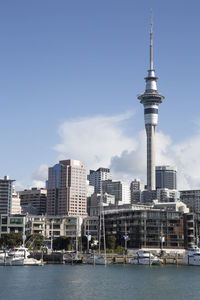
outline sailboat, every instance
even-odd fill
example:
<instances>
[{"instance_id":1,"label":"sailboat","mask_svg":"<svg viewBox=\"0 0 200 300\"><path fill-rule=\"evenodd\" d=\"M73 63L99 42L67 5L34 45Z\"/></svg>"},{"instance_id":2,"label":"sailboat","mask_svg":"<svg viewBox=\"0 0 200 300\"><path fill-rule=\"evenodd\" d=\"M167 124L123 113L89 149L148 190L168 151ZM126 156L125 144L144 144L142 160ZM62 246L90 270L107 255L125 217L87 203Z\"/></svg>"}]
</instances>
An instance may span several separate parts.
<instances>
[{"instance_id":1,"label":"sailboat","mask_svg":"<svg viewBox=\"0 0 200 300\"><path fill-rule=\"evenodd\" d=\"M79 225L78 227L79 223L79 218L77 217L76 232L76 251L75 256L73 260L73 263L76 264L81 264L82 262L82 258L80 258L78 248L79 250L78 243L78 231Z\"/></svg>"},{"instance_id":2,"label":"sailboat","mask_svg":"<svg viewBox=\"0 0 200 300\"><path fill-rule=\"evenodd\" d=\"M89 257L88 256L87 262L88 264L99 265L105 265L107 264L106 257L106 250L105 233L105 228L104 213L102 207L103 209L103 203L102 188L102 184L101 187L101 194L99 206L100 207L99 216L99 249L98 254L94 254ZM102 255L100 249L101 251L101 232L103 229L103 233L104 249L104 256Z\"/></svg>"}]
</instances>

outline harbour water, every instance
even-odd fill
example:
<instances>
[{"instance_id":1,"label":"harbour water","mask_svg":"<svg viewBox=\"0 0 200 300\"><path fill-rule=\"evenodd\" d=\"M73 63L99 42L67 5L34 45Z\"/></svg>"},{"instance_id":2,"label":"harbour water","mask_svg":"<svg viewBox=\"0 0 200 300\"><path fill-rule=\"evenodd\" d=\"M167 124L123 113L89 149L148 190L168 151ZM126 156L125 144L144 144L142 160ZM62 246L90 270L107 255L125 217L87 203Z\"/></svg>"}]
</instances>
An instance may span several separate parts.
<instances>
[{"instance_id":1,"label":"harbour water","mask_svg":"<svg viewBox=\"0 0 200 300\"><path fill-rule=\"evenodd\" d=\"M28 300L58 300L64 299L69 300L94 300L98 299L103 300L130 300L144 300L148 299L157 300L167 300L200 299L200 267L184 266L146 266L128 265L124 266L120 265L98 266L84 265L46 265L42 267L0 267L0 299L9 300Z\"/></svg>"}]
</instances>

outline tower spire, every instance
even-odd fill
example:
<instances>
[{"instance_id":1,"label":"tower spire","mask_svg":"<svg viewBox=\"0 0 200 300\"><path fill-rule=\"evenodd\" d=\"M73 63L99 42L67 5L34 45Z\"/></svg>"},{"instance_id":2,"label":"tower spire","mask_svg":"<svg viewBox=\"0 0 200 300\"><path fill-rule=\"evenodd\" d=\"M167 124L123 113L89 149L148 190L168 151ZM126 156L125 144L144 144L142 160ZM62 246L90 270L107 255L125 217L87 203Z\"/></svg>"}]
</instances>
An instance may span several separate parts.
<instances>
[{"instance_id":1,"label":"tower spire","mask_svg":"<svg viewBox=\"0 0 200 300\"><path fill-rule=\"evenodd\" d=\"M152 10L151 8L150 23L150 70L153 70L153 29L152 14Z\"/></svg>"},{"instance_id":2,"label":"tower spire","mask_svg":"<svg viewBox=\"0 0 200 300\"><path fill-rule=\"evenodd\" d=\"M158 93L156 80L159 79L155 76L155 72L153 64L153 30L152 13L151 9L150 32L150 67L148 71L148 76L145 78L146 84L145 92L138 97L140 103L144 105L144 114L145 124L147 139L147 191L151 191L156 189L155 174L155 139L156 127L158 123L158 111L159 103L160 105L165 97Z\"/></svg>"}]
</instances>

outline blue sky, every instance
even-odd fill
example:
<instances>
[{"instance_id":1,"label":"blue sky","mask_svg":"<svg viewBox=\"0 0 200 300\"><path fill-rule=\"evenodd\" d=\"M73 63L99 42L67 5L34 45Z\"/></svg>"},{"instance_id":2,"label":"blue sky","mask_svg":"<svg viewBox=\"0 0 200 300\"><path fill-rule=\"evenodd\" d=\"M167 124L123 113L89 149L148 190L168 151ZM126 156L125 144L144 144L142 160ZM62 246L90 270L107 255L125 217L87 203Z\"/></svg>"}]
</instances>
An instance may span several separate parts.
<instances>
[{"instance_id":1,"label":"blue sky","mask_svg":"<svg viewBox=\"0 0 200 300\"><path fill-rule=\"evenodd\" d=\"M82 159L88 169L98 165L81 153L81 146L89 140L96 144L95 136L98 136L93 127L93 135L88 129L95 124L96 117L100 123L105 122L102 130L106 131L106 124L112 128L110 135L114 136L117 130L122 132L115 137L119 142L119 149L116 141L113 142L118 151L108 153L105 160L101 159L101 150L97 161L101 164L106 163L112 166L112 157L121 158L121 152L136 149L140 133L144 128L143 109L136 96L144 91L144 80L148 66L149 27L150 9L153 8L154 38L154 58L159 92L164 95L165 99L159 110L159 120L158 131L171 138L166 147L176 148L176 155L164 147L160 157L176 164L178 153L187 148L187 143L196 145L194 150L198 151L198 143L200 119L199 87L200 41L199 37L200 23L199 13L200 9L200 1L173 1L93 0L55 1L49 0L19 1L9 0L0 3L0 99L1 103L0 134L1 143L0 152L0 176L7 174L24 186L44 180L45 166L51 166L60 158L76 155L75 159ZM74 129L77 133L77 126L82 126L84 121L85 130L78 132L82 136L81 145L74 141L65 127ZM184 169L184 161L187 155L187 168L182 172L191 173L188 153L181 158L180 168ZM128 173L138 178L144 171L134 171L134 164ZM188 180L198 185L198 173ZM114 125L109 119L116 115L118 123ZM117 176L123 176L124 168L119 172L114 168ZM108 148L102 134L101 146ZM194 167L198 164L198 153L195 153ZM77 144L79 150L73 151ZM95 155L94 148L91 156ZM89 153L90 149L83 150Z\"/></svg>"}]
</instances>

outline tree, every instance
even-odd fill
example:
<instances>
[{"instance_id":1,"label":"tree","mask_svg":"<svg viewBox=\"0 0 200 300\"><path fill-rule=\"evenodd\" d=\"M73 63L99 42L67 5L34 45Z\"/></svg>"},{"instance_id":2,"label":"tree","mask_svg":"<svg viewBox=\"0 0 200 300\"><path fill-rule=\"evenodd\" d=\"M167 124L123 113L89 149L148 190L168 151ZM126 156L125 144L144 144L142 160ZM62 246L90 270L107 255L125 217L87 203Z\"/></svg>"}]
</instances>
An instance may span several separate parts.
<instances>
[{"instance_id":1,"label":"tree","mask_svg":"<svg viewBox=\"0 0 200 300\"><path fill-rule=\"evenodd\" d=\"M39 249L43 246L44 238L41 234L29 234L31 235L27 235L26 242L26 246L29 248L35 249Z\"/></svg>"},{"instance_id":2,"label":"tree","mask_svg":"<svg viewBox=\"0 0 200 300\"><path fill-rule=\"evenodd\" d=\"M18 233L10 233L8 234L3 234L0 238L0 247L9 248L13 248L19 246L23 243L22 236L22 234Z\"/></svg>"},{"instance_id":3,"label":"tree","mask_svg":"<svg viewBox=\"0 0 200 300\"><path fill-rule=\"evenodd\" d=\"M106 241L106 247L109 249L113 249L114 250L116 246L116 237L114 236L107 236Z\"/></svg>"}]
</instances>

